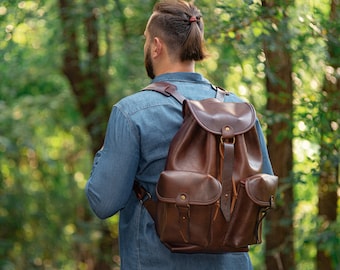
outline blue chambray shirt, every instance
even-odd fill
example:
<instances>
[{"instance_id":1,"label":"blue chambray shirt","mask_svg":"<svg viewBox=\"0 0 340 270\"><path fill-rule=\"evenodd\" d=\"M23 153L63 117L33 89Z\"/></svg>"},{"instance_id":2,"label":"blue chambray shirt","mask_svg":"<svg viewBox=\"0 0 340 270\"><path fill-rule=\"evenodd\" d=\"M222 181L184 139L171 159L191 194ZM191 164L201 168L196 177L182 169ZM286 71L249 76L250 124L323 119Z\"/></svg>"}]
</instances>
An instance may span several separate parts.
<instances>
[{"instance_id":1,"label":"blue chambray shirt","mask_svg":"<svg viewBox=\"0 0 340 270\"><path fill-rule=\"evenodd\" d=\"M192 270L219 269L238 270L253 269L247 252L218 254L187 254L171 253L160 241L156 233L153 221L146 209L138 201L133 191L133 185L135 178L155 196L155 185L161 172L164 168L170 142L182 122L181 106L173 97L166 97L154 91L142 91L125 98L114 105L109 119L103 148L97 152L90 177L86 187L86 191L91 208L98 217L102 219L108 218L120 211L119 228L119 239L122 270ZM210 82L197 73L168 73L156 77L153 81L167 81L177 86L179 92L188 99L203 99L215 96L216 92L212 87ZM258 122L256 123L263 153L263 172L273 174L267 151L262 131ZM233 102L243 101L234 94L227 95L224 101Z\"/></svg>"}]
</instances>

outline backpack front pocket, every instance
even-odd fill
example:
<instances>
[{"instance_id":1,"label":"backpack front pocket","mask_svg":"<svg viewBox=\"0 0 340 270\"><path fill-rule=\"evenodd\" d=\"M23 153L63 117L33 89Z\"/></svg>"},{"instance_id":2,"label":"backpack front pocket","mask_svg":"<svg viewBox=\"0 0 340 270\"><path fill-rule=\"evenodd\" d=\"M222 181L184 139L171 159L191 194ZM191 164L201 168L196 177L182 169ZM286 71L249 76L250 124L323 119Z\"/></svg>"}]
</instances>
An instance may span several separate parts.
<instances>
[{"instance_id":1,"label":"backpack front pocket","mask_svg":"<svg viewBox=\"0 0 340 270\"><path fill-rule=\"evenodd\" d=\"M156 227L161 240L169 247L178 248L184 247L188 245L206 247L210 243L211 233L211 221L216 213L219 209L219 200L221 195L222 189L220 182L211 176L193 172L177 171L164 171L161 175L156 190L158 201Z\"/></svg>"}]
</instances>

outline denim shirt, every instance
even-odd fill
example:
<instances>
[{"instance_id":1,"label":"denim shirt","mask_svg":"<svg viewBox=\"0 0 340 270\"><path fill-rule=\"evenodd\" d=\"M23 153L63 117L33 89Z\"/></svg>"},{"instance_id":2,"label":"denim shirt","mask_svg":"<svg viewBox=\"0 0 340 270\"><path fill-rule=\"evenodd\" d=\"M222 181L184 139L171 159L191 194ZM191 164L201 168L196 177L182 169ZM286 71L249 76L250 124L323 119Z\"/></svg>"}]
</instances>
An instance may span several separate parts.
<instances>
[{"instance_id":1,"label":"denim shirt","mask_svg":"<svg viewBox=\"0 0 340 270\"><path fill-rule=\"evenodd\" d=\"M139 181L155 197L155 186L161 172L164 168L170 142L182 122L181 106L173 97L166 97L154 91L142 91L122 99L113 106L108 124L103 148L97 152L90 177L86 186L86 192L91 208L98 217L102 219L110 217L118 212L120 213L119 224L119 239L121 263L121 270L161 270L234 269L252 269L248 253L243 252L219 254L187 254L171 253L160 241L156 233L153 221L148 212L137 199L133 191L134 180ZM216 96L216 92L210 82L197 73L167 73L157 77L152 81L166 81L176 85L180 93L187 98L198 100ZM263 153L263 172L273 174L262 131L257 120L256 124ZM242 100L232 93L225 97L225 102L241 102Z\"/></svg>"}]
</instances>

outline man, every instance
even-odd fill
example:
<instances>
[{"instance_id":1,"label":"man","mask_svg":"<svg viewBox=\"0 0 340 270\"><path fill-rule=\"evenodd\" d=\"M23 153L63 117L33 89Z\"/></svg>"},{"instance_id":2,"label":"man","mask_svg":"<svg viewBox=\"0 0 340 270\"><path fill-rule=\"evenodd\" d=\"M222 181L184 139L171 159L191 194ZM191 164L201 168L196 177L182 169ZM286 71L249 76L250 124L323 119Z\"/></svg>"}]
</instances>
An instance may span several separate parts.
<instances>
[{"instance_id":1,"label":"man","mask_svg":"<svg viewBox=\"0 0 340 270\"><path fill-rule=\"evenodd\" d=\"M164 168L170 142L182 122L181 105L173 98L164 96L154 91L142 91L123 99L114 106L109 120L105 140L103 147L96 155L91 175L86 188L88 199L93 210L99 218L105 219L120 211L119 234L121 265L121 269L126 270L142 269L157 270L177 269L181 270L214 269L253 269L247 252L239 252L219 254L182 254L170 252L160 241L156 233L153 220L145 208L138 200L133 191L133 184L135 180L142 184L155 198L155 186L161 172ZM146 71L153 82L166 81L176 85L180 93L187 98L198 100L213 97L217 94L210 82L195 72L195 62L205 58L202 15L196 7L183 1L163 1L155 5L153 13L150 18L146 27L144 52ZM261 128L257 122L258 130L263 152L264 172L272 175L272 171ZM225 102L241 102L239 98L231 94L225 97Z\"/></svg>"}]
</instances>

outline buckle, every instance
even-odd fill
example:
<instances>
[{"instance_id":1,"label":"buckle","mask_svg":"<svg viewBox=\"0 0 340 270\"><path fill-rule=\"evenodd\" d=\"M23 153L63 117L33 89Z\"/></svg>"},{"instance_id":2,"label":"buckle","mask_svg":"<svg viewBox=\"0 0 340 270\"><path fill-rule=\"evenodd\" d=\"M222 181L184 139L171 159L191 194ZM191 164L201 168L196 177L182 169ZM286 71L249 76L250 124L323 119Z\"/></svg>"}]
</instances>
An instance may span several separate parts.
<instances>
[{"instance_id":1,"label":"buckle","mask_svg":"<svg viewBox=\"0 0 340 270\"><path fill-rule=\"evenodd\" d=\"M149 192L145 191L145 192L141 197L140 195L139 201L143 206L145 202L152 198L151 194Z\"/></svg>"},{"instance_id":2,"label":"buckle","mask_svg":"<svg viewBox=\"0 0 340 270\"><path fill-rule=\"evenodd\" d=\"M135 193L137 198L140 202L142 204L143 204L148 200L152 198L151 194L147 191L145 190L143 186L142 186L136 181L135 180L133 187L133 189Z\"/></svg>"}]
</instances>

